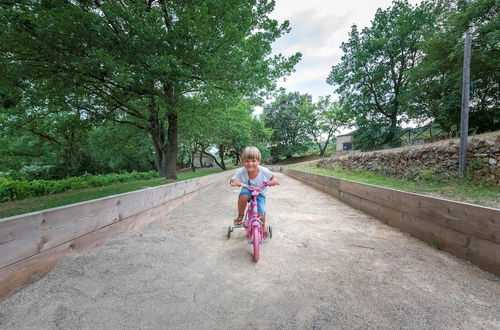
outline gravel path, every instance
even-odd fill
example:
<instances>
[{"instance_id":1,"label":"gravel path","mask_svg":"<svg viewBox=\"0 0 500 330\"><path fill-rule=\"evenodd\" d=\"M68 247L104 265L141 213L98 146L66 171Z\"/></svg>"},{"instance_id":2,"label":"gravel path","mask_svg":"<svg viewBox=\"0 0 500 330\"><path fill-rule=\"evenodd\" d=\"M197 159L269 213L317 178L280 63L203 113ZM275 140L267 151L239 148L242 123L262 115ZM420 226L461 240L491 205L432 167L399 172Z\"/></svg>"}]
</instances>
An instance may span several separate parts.
<instances>
[{"instance_id":1,"label":"gravel path","mask_svg":"<svg viewBox=\"0 0 500 330\"><path fill-rule=\"evenodd\" d=\"M121 236L94 250L65 258L46 276L0 304L0 329L274 329L401 329L500 329L500 278L483 271L467 262L437 250L291 178L279 175L281 186L271 190L268 202L269 222L273 225L274 237L261 246L261 260L256 265L251 258L251 245L246 242L243 230L234 233L228 241L226 228L235 213L237 190L227 185L218 186L182 206L144 230Z\"/></svg>"}]
</instances>

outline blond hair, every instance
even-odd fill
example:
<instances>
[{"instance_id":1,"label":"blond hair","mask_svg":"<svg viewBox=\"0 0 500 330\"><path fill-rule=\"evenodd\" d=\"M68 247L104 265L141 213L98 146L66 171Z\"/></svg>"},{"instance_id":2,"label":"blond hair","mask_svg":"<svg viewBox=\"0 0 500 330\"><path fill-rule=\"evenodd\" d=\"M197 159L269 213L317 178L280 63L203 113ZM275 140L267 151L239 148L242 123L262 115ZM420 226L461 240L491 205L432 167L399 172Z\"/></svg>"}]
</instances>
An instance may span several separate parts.
<instances>
[{"instance_id":1,"label":"blond hair","mask_svg":"<svg viewBox=\"0 0 500 330\"><path fill-rule=\"evenodd\" d=\"M248 146L244 148L241 154L241 157L242 161L249 160L249 159L254 160L258 160L260 163L261 159L261 154L258 148L257 148L253 146Z\"/></svg>"}]
</instances>

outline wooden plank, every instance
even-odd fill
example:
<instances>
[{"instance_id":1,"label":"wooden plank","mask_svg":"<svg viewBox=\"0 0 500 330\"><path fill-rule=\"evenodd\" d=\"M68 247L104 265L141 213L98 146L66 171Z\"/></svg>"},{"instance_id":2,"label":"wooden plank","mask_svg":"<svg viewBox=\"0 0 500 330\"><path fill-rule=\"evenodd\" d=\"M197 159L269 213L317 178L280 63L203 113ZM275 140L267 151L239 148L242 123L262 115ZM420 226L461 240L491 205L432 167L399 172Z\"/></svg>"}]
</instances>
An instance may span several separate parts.
<instances>
[{"instance_id":1,"label":"wooden plank","mask_svg":"<svg viewBox=\"0 0 500 330\"><path fill-rule=\"evenodd\" d=\"M340 186L341 191L357 196L365 200L377 203L384 206L419 217L425 218L438 224L500 244L500 210L492 208L457 202L386 188L355 182L349 180L337 179ZM328 184L330 178L325 176L291 170L287 170L287 173L303 182L312 182L316 183L321 182ZM315 175L315 179L309 179Z\"/></svg>"},{"instance_id":2,"label":"wooden plank","mask_svg":"<svg viewBox=\"0 0 500 330\"><path fill-rule=\"evenodd\" d=\"M68 225L69 220L77 224L82 221L86 222L88 226L100 225L96 222L101 221L103 226L118 220L132 215L144 209L157 205L163 201L174 198L179 194L173 194L162 187L154 192L148 189L135 192L127 193L55 208L33 213L6 218L0 220L0 245L25 236L44 233L58 227Z\"/></svg>"},{"instance_id":3,"label":"wooden plank","mask_svg":"<svg viewBox=\"0 0 500 330\"><path fill-rule=\"evenodd\" d=\"M334 197L338 199L340 199L340 190L337 189L333 187L329 187L329 189L328 193Z\"/></svg>"},{"instance_id":4,"label":"wooden plank","mask_svg":"<svg viewBox=\"0 0 500 330\"><path fill-rule=\"evenodd\" d=\"M43 276L52 269L63 256L74 253L86 251L102 244L111 237L133 230L138 230L159 219L164 216L178 206L198 195L201 191L196 191L181 197L157 206L97 230L91 232L53 248L47 250L12 264L0 270L0 301L4 300L23 287L29 285L31 276Z\"/></svg>"},{"instance_id":5,"label":"wooden plank","mask_svg":"<svg viewBox=\"0 0 500 330\"><path fill-rule=\"evenodd\" d=\"M340 200L388 224L412 235L446 252L470 261L485 270L500 276L500 245L498 241L500 234L499 228L500 220L500 210L409 193L340 179L340 190L330 188L333 194L337 193ZM320 184L318 179L309 180L307 175L303 175L294 171L286 170L285 174L325 191L325 187L333 185L327 178Z\"/></svg>"},{"instance_id":6,"label":"wooden plank","mask_svg":"<svg viewBox=\"0 0 500 330\"><path fill-rule=\"evenodd\" d=\"M338 190L340 190L340 185L341 179L330 177L329 177L327 181L330 186Z\"/></svg>"},{"instance_id":7,"label":"wooden plank","mask_svg":"<svg viewBox=\"0 0 500 330\"><path fill-rule=\"evenodd\" d=\"M408 215L392 209L390 218L386 216L388 224L412 235L417 238L422 240L439 249L446 252L469 261L483 269L500 276L500 244L496 243L454 230L412 215Z\"/></svg>"},{"instance_id":8,"label":"wooden plank","mask_svg":"<svg viewBox=\"0 0 500 330\"><path fill-rule=\"evenodd\" d=\"M382 206L381 205L341 191L341 200L354 207L362 211L383 221L390 226L397 228L442 250L451 254L469 261L477 265L484 270L500 275L500 244L495 243L467 234L451 229L415 216L406 214L402 212Z\"/></svg>"},{"instance_id":9,"label":"wooden plank","mask_svg":"<svg viewBox=\"0 0 500 330\"><path fill-rule=\"evenodd\" d=\"M471 204L457 202L401 191L369 185L346 180L341 180L341 190L364 199L377 203L402 212L423 218L441 225L497 243L500 243L500 210Z\"/></svg>"},{"instance_id":10,"label":"wooden plank","mask_svg":"<svg viewBox=\"0 0 500 330\"><path fill-rule=\"evenodd\" d=\"M224 179L229 176L227 172L213 175L142 190L75 204L8 218L0 220L0 268L57 246L78 237L124 219L168 201L177 198Z\"/></svg>"},{"instance_id":11,"label":"wooden plank","mask_svg":"<svg viewBox=\"0 0 500 330\"><path fill-rule=\"evenodd\" d=\"M341 191L340 192L340 200L345 203L370 215L378 219L383 207L379 204L368 201L361 198L357 196Z\"/></svg>"},{"instance_id":12,"label":"wooden plank","mask_svg":"<svg viewBox=\"0 0 500 330\"><path fill-rule=\"evenodd\" d=\"M341 201L357 209L361 206L362 202L362 199L357 196L353 195L340 191L339 198Z\"/></svg>"}]
</instances>

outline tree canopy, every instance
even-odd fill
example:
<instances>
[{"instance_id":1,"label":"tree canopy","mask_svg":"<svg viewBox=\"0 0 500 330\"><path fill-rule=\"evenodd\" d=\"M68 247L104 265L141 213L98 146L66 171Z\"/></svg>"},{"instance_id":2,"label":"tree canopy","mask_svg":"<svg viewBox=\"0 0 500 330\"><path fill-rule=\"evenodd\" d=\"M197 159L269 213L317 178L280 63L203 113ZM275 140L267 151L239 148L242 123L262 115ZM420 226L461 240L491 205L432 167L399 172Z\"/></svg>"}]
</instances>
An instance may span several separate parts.
<instances>
[{"instance_id":1,"label":"tree canopy","mask_svg":"<svg viewBox=\"0 0 500 330\"><path fill-rule=\"evenodd\" d=\"M479 0L474 2L466 1L445 1L439 4L436 8L439 24L425 31L425 41L420 45L425 55L420 63L411 71L410 82L411 97L414 107L410 109L410 116L419 119L436 121L446 132L457 132L460 125L460 113L462 86L464 34L468 29L472 35L471 77L470 130L479 133L500 129L500 111L499 107L500 97L500 35L499 31L500 21L500 2L493 0Z\"/></svg>"},{"instance_id":2,"label":"tree canopy","mask_svg":"<svg viewBox=\"0 0 500 330\"><path fill-rule=\"evenodd\" d=\"M271 143L271 155L276 158L284 157L289 158L296 153L301 153L307 150L312 142L308 134L306 112L303 110L305 103L312 103L310 95L302 95L296 91L292 93L282 93L277 96L275 101L265 106L263 110L262 117L266 127L272 130Z\"/></svg>"},{"instance_id":3,"label":"tree canopy","mask_svg":"<svg viewBox=\"0 0 500 330\"><path fill-rule=\"evenodd\" d=\"M396 0L389 8L378 10L370 26L360 31L354 24L347 41L342 44L343 55L340 63L333 66L327 82L335 87L335 92L339 94L342 108L355 128L358 146L369 149L385 143L397 144L400 129L403 123L435 122L446 134L457 135L460 121L460 109L461 105L464 35L468 28L473 35L471 75L473 82L471 86L472 93L470 105L470 129L478 133L500 129L499 92L499 49L498 45L499 3L494 0L479 0L475 1L455 0L423 1L419 6L412 6L405 0Z\"/></svg>"},{"instance_id":4,"label":"tree canopy","mask_svg":"<svg viewBox=\"0 0 500 330\"><path fill-rule=\"evenodd\" d=\"M336 91L340 96L340 101L345 111L349 113L356 123L366 118L374 123L382 124L387 128L383 143L391 141L395 138L399 121L406 111L405 95L408 91L408 73L420 60L422 53L418 47L418 43L422 41L422 30L434 22L428 5L424 3L420 7L414 8L406 1L397 1L387 9L378 9L371 26L366 28L359 32L357 26L353 25L347 42L343 43L341 48L344 53L339 64L333 66L327 79L328 83L336 86Z\"/></svg>"},{"instance_id":5,"label":"tree canopy","mask_svg":"<svg viewBox=\"0 0 500 330\"><path fill-rule=\"evenodd\" d=\"M155 151L155 162L160 175L175 178L178 147L178 117L192 96L218 94L249 96L271 87L276 79L291 72L300 57L299 53L289 58L278 55L271 57L271 43L289 30L288 21L281 24L267 16L273 10L274 2L266 0L248 1L219 0L185 1L152 0L146 1L88 1L84 0L68 1L32 0L20 2L3 2L0 14L0 80L2 105L18 111L31 111L38 106L51 109L50 105L56 98L69 107L80 110L84 115L132 125L150 134Z\"/></svg>"}]
</instances>

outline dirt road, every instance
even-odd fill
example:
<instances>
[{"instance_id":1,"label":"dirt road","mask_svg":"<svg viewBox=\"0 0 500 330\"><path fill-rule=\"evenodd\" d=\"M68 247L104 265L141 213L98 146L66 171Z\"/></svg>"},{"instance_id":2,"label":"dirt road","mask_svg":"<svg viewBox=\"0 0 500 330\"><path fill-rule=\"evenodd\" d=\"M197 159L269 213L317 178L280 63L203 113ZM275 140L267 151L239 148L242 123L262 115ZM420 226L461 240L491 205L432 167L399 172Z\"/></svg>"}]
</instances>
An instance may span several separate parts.
<instances>
[{"instance_id":1,"label":"dirt road","mask_svg":"<svg viewBox=\"0 0 500 330\"><path fill-rule=\"evenodd\" d=\"M268 200L269 221L274 228L274 238L263 243L260 263L255 264L251 257L251 245L246 242L243 231L235 232L228 241L226 228L234 216L238 190L227 185L218 186L178 208L146 229L113 239L103 246L90 252L67 257L49 274L0 304L0 329L97 329L336 329L401 329L500 329L500 278L483 271L467 262L437 250L291 178L280 175L281 187L272 188Z\"/></svg>"}]
</instances>

